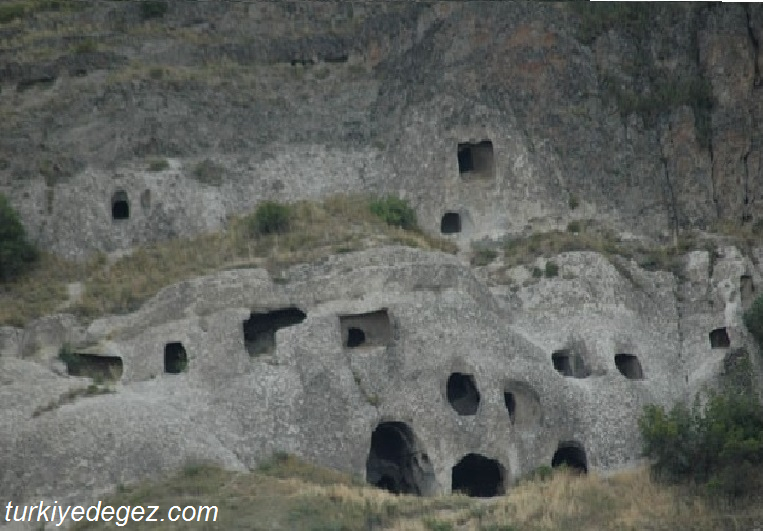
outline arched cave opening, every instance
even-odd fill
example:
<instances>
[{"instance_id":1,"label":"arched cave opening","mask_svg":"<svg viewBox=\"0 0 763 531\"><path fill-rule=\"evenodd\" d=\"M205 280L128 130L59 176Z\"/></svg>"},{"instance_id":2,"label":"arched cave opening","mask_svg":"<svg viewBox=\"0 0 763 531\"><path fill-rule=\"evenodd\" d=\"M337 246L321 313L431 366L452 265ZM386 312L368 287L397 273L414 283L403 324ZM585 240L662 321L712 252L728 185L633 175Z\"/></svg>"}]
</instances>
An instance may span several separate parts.
<instances>
[{"instance_id":1,"label":"arched cave opening","mask_svg":"<svg viewBox=\"0 0 763 531\"><path fill-rule=\"evenodd\" d=\"M542 417L540 400L538 395L530 385L522 381L510 380L504 386L504 404L508 413L512 425L523 428L530 428L539 425Z\"/></svg>"},{"instance_id":2,"label":"arched cave opening","mask_svg":"<svg viewBox=\"0 0 763 531\"><path fill-rule=\"evenodd\" d=\"M441 220L441 234L451 234L460 233L462 229L461 226L461 217L459 213L453 212L449 212L444 214Z\"/></svg>"},{"instance_id":3,"label":"arched cave opening","mask_svg":"<svg viewBox=\"0 0 763 531\"><path fill-rule=\"evenodd\" d=\"M505 469L498 461L481 455L471 453L462 458L452 469L452 493L460 492L472 497L492 497L501 495L505 493L504 479L505 475Z\"/></svg>"},{"instance_id":4,"label":"arched cave opening","mask_svg":"<svg viewBox=\"0 0 763 531\"><path fill-rule=\"evenodd\" d=\"M178 374L186 370L188 362L186 350L181 342L173 342L165 344L164 355L164 369L165 373L174 374Z\"/></svg>"},{"instance_id":5,"label":"arched cave opening","mask_svg":"<svg viewBox=\"0 0 763 531\"><path fill-rule=\"evenodd\" d=\"M250 356L256 356L273 353L276 347L275 336L277 330L298 324L305 320L307 314L295 307L291 307L262 313L252 312L249 319L243 322L244 341L246 349Z\"/></svg>"},{"instance_id":6,"label":"arched cave opening","mask_svg":"<svg viewBox=\"0 0 763 531\"><path fill-rule=\"evenodd\" d=\"M710 332L709 337L711 348L726 348L730 347L730 339L728 335L727 330L725 327L715 329Z\"/></svg>"},{"instance_id":7,"label":"arched cave opening","mask_svg":"<svg viewBox=\"0 0 763 531\"><path fill-rule=\"evenodd\" d=\"M111 203L112 211L112 220L124 220L129 219L130 211L129 202L127 194L124 190L118 190L113 194Z\"/></svg>"},{"instance_id":8,"label":"arched cave opening","mask_svg":"<svg viewBox=\"0 0 763 531\"><path fill-rule=\"evenodd\" d=\"M404 494L427 495L433 491L434 483L434 471L427 454L422 449L410 427L402 422L381 422L372 433L371 446L366 464L366 476L368 483L396 494Z\"/></svg>"},{"instance_id":9,"label":"arched cave opening","mask_svg":"<svg viewBox=\"0 0 763 531\"><path fill-rule=\"evenodd\" d=\"M364 344L366 340L365 334L362 329L355 327L349 327L347 337L347 342L346 346L349 348L353 348L358 347Z\"/></svg>"},{"instance_id":10,"label":"arched cave opening","mask_svg":"<svg viewBox=\"0 0 763 531\"><path fill-rule=\"evenodd\" d=\"M552 460L552 467L566 466L571 469L586 474L588 470L587 459L583 446L579 443L575 441L569 441L560 443L557 450L554 454Z\"/></svg>"},{"instance_id":11,"label":"arched cave opening","mask_svg":"<svg viewBox=\"0 0 763 531\"><path fill-rule=\"evenodd\" d=\"M631 354L624 354L623 353L615 355L615 363L617 368L622 375L629 379L643 379L643 371L640 362L636 356Z\"/></svg>"},{"instance_id":12,"label":"arched cave opening","mask_svg":"<svg viewBox=\"0 0 763 531\"><path fill-rule=\"evenodd\" d=\"M446 393L448 401L456 412L461 416L475 415L478 409L480 402L480 395L473 375L456 372L451 374L447 380Z\"/></svg>"}]
</instances>

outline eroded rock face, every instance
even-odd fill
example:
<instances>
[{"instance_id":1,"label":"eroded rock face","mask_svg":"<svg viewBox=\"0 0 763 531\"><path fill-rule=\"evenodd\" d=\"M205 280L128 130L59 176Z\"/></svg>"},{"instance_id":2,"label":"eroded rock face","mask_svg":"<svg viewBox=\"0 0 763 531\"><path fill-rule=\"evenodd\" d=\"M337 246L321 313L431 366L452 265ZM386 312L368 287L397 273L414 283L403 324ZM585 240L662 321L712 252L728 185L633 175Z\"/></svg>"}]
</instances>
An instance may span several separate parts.
<instances>
[{"instance_id":1,"label":"eroded rock face","mask_svg":"<svg viewBox=\"0 0 763 531\"><path fill-rule=\"evenodd\" d=\"M496 485L463 484L477 494L510 487L511 481L540 465L574 457L588 469L613 469L639 460L640 450L636 420L645 403L671 404L720 379L727 353L710 347L709 326L726 325L733 347L751 346L740 326L737 289L742 271L757 281L760 272L731 247L715 258L712 278L696 253L686 259L691 271L681 285L667 272L647 273L633 265L616 267L597 253L573 252L557 256L561 274L517 289L487 288L454 256L394 247L336 256L321 264L293 267L286 276L289 282L274 284L263 269L226 271L167 287L135 313L96 320L87 330L72 330L89 352L121 358L124 369L115 394L81 398L40 413L34 412L70 389L87 385L87 378L58 376L37 362L0 356L3 430L0 434L0 498L19 501L49 497L80 499L118 484L176 468L189 459L208 459L234 469L247 469L277 451L291 452L315 462L369 477L369 481L388 489L425 494L450 491L453 477L472 479L469 470L453 468L472 453L493 467ZM247 351L243 325L253 314L298 308L306 316L276 329L274 350ZM354 315L388 318L385 341L348 346L341 319ZM468 375L480 397L473 412L459 414L448 400L448 381L454 373ZM591 373L581 378L565 377L554 368L552 352L569 347L584 356ZM188 364L165 373L167 344L182 344ZM642 379L626 377L616 363L616 355L624 353L638 358Z\"/></svg>"},{"instance_id":2,"label":"eroded rock face","mask_svg":"<svg viewBox=\"0 0 763 531\"><path fill-rule=\"evenodd\" d=\"M584 35L587 10L566 4L502 2L373 3L369 4L273 2L244 6L237 2L218 2L213 5L173 4L152 35L133 4L111 5L36 20L11 31L24 35L79 24L102 29L105 49L83 54L65 50L54 61L0 47L4 95L0 108L9 119L0 124L0 190L9 195L36 242L62 255L79 258L95 250L114 251L143 243L219 229L231 215L249 212L262 200L319 199L336 193L395 193L410 200L424 229L463 241L565 227L570 220L593 218L615 229L661 239L678 229L711 227L718 220L752 224L763 216L760 178L762 152L759 42L763 17L759 6L676 5L655 7L645 28L623 29L617 22L595 35ZM156 40L150 49L122 34L134 28ZM127 65L137 55L156 68ZM115 215L113 197L120 191L126 198ZM217 167L213 178L198 169ZM150 172L151 160L167 163Z\"/></svg>"}]
</instances>

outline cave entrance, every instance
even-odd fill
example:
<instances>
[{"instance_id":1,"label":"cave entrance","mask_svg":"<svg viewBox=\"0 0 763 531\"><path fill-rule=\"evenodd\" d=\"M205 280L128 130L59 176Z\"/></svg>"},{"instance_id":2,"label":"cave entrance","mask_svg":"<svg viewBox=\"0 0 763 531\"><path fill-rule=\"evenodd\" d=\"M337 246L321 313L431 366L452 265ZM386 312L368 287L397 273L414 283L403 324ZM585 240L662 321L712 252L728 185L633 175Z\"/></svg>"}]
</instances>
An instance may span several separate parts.
<instances>
[{"instance_id":1,"label":"cave entrance","mask_svg":"<svg viewBox=\"0 0 763 531\"><path fill-rule=\"evenodd\" d=\"M730 339L728 335L727 330L725 327L715 329L710 332L709 337L711 348L726 348L730 347Z\"/></svg>"},{"instance_id":2,"label":"cave entrance","mask_svg":"<svg viewBox=\"0 0 763 531\"><path fill-rule=\"evenodd\" d=\"M581 378L586 378L589 373L582 358L579 354L571 352L568 348L552 352L552 362L555 370L566 377Z\"/></svg>"},{"instance_id":3,"label":"cave entrance","mask_svg":"<svg viewBox=\"0 0 763 531\"><path fill-rule=\"evenodd\" d=\"M407 494L424 495L431 494L434 489L434 471L428 456L419 443L410 427L402 422L381 422L372 433L371 446L366 464L366 476L368 483L396 494Z\"/></svg>"},{"instance_id":4,"label":"cave entrance","mask_svg":"<svg viewBox=\"0 0 763 531\"><path fill-rule=\"evenodd\" d=\"M641 365L637 357L631 354L617 354L615 357L615 363L617 368L622 375L629 379L643 379L643 373Z\"/></svg>"},{"instance_id":5,"label":"cave entrance","mask_svg":"<svg viewBox=\"0 0 763 531\"><path fill-rule=\"evenodd\" d=\"M164 356L164 367L165 373L174 374L178 374L185 371L188 363L186 351L181 342L172 342L165 345Z\"/></svg>"},{"instance_id":6,"label":"cave entrance","mask_svg":"<svg viewBox=\"0 0 763 531\"><path fill-rule=\"evenodd\" d=\"M460 415L464 416L475 415L478 409L481 398L473 375L456 372L451 374L448 379L446 391L447 399L455 411Z\"/></svg>"},{"instance_id":7,"label":"cave entrance","mask_svg":"<svg viewBox=\"0 0 763 531\"><path fill-rule=\"evenodd\" d=\"M112 219L115 220L124 220L129 219L130 211L129 203L127 193L123 190L117 190L112 197L111 203Z\"/></svg>"},{"instance_id":8,"label":"cave entrance","mask_svg":"<svg viewBox=\"0 0 763 531\"><path fill-rule=\"evenodd\" d=\"M487 140L477 143L459 143L457 153L459 172L463 177L488 178L493 177L495 173L493 145L491 141Z\"/></svg>"},{"instance_id":9,"label":"cave entrance","mask_svg":"<svg viewBox=\"0 0 763 531\"><path fill-rule=\"evenodd\" d=\"M518 381L509 381L504 386L504 402L511 424L520 427L528 427L539 424L541 419L541 405L538 395L531 386L524 382Z\"/></svg>"},{"instance_id":10,"label":"cave entrance","mask_svg":"<svg viewBox=\"0 0 763 531\"><path fill-rule=\"evenodd\" d=\"M468 454L459 461L452 469L452 493L460 492L468 496L484 498L498 496L505 493L504 479L505 475L505 469L497 460L491 459L478 454Z\"/></svg>"},{"instance_id":11,"label":"cave entrance","mask_svg":"<svg viewBox=\"0 0 763 531\"><path fill-rule=\"evenodd\" d=\"M554 454L552 460L552 467L565 466L573 470L583 473L587 473L588 469L586 456L584 448L581 444L575 441L560 442L557 450Z\"/></svg>"},{"instance_id":12,"label":"cave entrance","mask_svg":"<svg viewBox=\"0 0 763 531\"><path fill-rule=\"evenodd\" d=\"M386 346L391 342L392 334L390 319L386 309L382 309L377 311L361 314L348 315L340 316L340 326L343 346L347 348L355 348L367 346Z\"/></svg>"},{"instance_id":13,"label":"cave entrance","mask_svg":"<svg viewBox=\"0 0 763 531\"><path fill-rule=\"evenodd\" d=\"M244 341L247 352L253 357L275 352L276 343L275 338L277 330L301 323L305 320L306 314L296 307L291 307L263 313L252 312L249 319L243 322Z\"/></svg>"},{"instance_id":14,"label":"cave entrance","mask_svg":"<svg viewBox=\"0 0 763 531\"><path fill-rule=\"evenodd\" d=\"M461 217L459 213L453 212L449 212L444 214L441 220L441 234L451 234L460 233L462 229L461 226Z\"/></svg>"},{"instance_id":15,"label":"cave entrance","mask_svg":"<svg viewBox=\"0 0 763 531\"><path fill-rule=\"evenodd\" d=\"M87 354L73 353L67 355L63 360L67 367L67 373L72 376L76 376L89 377L96 381L101 381L106 380L113 381L117 381L121 379L123 372L123 362L121 358L117 356L109 356L93 354Z\"/></svg>"}]
</instances>

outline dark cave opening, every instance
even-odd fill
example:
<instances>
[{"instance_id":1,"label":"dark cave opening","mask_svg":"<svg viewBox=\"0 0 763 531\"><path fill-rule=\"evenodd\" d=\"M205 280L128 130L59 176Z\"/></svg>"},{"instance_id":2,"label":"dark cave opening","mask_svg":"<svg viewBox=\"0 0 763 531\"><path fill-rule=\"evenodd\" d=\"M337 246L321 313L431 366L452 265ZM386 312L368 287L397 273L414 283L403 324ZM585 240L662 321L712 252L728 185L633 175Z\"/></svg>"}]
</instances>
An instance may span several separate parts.
<instances>
[{"instance_id":1,"label":"dark cave opening","mask_svg":"<svg viewBox=\"0 0 763 531\"><path fill-rule=\"evenodd\" d=\"M119 190L114 193L111 200L112 212L112 220L124 220L129 219L130 211L128 196L124 190Z\"/></svg>"},{"instance_id":2,"label":"dark cave opening","mask_svg":"<svg viewBox=\"0 0 763 531\"><path fill-rule=\"evenodd\" d=\"M629 379L643 379L643 371L640 362L636 356L631 354L617 354L615 357L615 363L617 368L622 375Z\"/></svg>"},{"instance_id":3,"label":"dark cave opening","mask_svg":"<svg viewBox=\"0 0 763 531\"><path fill-rule=\"evenodd\" d=\"M395 494L406 494L425 495L431 493L434 485L434 474L432 466L427 455L420 447L410 427L402 422L381 422L372 433L371 446L366 464L366 472L367 482Z\"/></svg>"},{"instance_id":4,"label":"dark cave opening","mask_svg":"<svg viewBox=\"0 0 763 531\"><path fill-rule=\"evenodd\" d=\"M246 349L250 356L257 356L265 354L272 354L275 350L276 344L275 340L276 330L298 324L305 320L307 314L295 307L291 307L262 313L252 312L249 319L243 322L244 341Z\"/></svg>"},{"instance_id":5,"label":"dark cave opening","mask_svg":"<svg viewBox=\"0 0 763 531\"><path fill-rule=\"evenodd\" d=\"M392 336L392 329L390 319L386 309L382 309L377 311L361 314L347 315L340 316L340 330L342 337L342 343L347 348L355 348L369 346L386 346L391 342Z\"/></svg>"},{"instance_id":6,"label":"dark cave opening","mask_svg":"<svg viewBox=\"0 0 763 531\"><path fill-rule=\"evenodd\" d=\"M726 348L730 347L730 339L728 335L727 331L728 330L724 327L712 330L709 334L709 337L711 348Z\"/></svg>"},{"instance_id":7,"label":"dark cave opening","mask_svg":"<svg viewBox=\"0 0 763 531\"><path fill-rule=\"evenodd\" d=\"M478 409L480 402L480 395L473 375L455 372L451 374L448 379L446 392L448 401L456 412L461 416L475 415Z\"/></svg>"},{"instance_id":8,"label":"dark cave opening","mask_svg":"<svg viewBox=\"0 0 763 531\"><path fill-rule=\"evenodd\" d=\"M444 214L441 220L441 234L455 234L461 232L461 217L459 213L449 212Z\"/></svg>"},{"instance_id":9,"label":"dark cave opening","mask_svg":"<svg viewBox=\"0 0 763 531\"><path fill-rule=\"evenodd\" d=\"M552 467L566 466L571 469L584 473L588 471L587 459L584 448L581 444L574 441L560 443L557 450L554 454L552 460Z\"/></svg>"},{"instance_id":10,"label":"dark cave opening","mask_svg":"<svg viewBox=\"0 0 763 531\"><path fill-rule=\"evenodd\" d=\"M470 497L492 497L501 495L505 493L504 479L505 471L502 465L496 460L488 458L478 454L468 454L459 461L452 469L452 493L460 492Z\"/></svg>"},{"instance_id":11,"label":"dark cave opening","mask_svg":"<svg viewBox=\"0 0 763 531\"><path fill-rule=\"evenodd\" d=\"M164 367L165 373L174 374L178 374L185 371L188 363L186 351L181 342L172 342L165 345L164 354Z\"/></svg>"}]
</instances>

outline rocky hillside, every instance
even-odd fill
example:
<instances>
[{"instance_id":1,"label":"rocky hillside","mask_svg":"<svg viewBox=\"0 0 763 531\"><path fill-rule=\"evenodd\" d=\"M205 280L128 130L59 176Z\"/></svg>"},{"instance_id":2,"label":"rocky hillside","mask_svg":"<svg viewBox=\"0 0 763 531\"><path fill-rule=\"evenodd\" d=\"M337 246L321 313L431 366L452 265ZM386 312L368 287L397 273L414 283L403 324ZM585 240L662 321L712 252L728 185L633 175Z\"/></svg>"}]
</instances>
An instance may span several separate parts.
<instances>
[{"instance_id":1,"label":"rocky hillside","mask_svg":"<svg viewBox=\"0 0 763 531\"><path fill-rule=\"evenodd\" d=\"M347 472L394 492L426 495L461 490L475 496L497 496L539 466L566 464L581 470L611 471L640 462L637 419L645 404L671 405L728 384L761 389L763 363L741 319L763 283L759 232L763 226L762 134L758 40L763 27L763 10L754 5L676 4L660 5L506 2L261 2L18 0L0 6L0 192L8 196L43 255L42 266L0 292L0 353L0 499L78 501L197 460L235 470L249 470L279 451ZM390 194L405 199L416 211L421 230L391 229L369 213L366 198ZM281 234L257 234L246 215L267 200L292 204L292 225Z\"/></svg>"}]
</instances>

